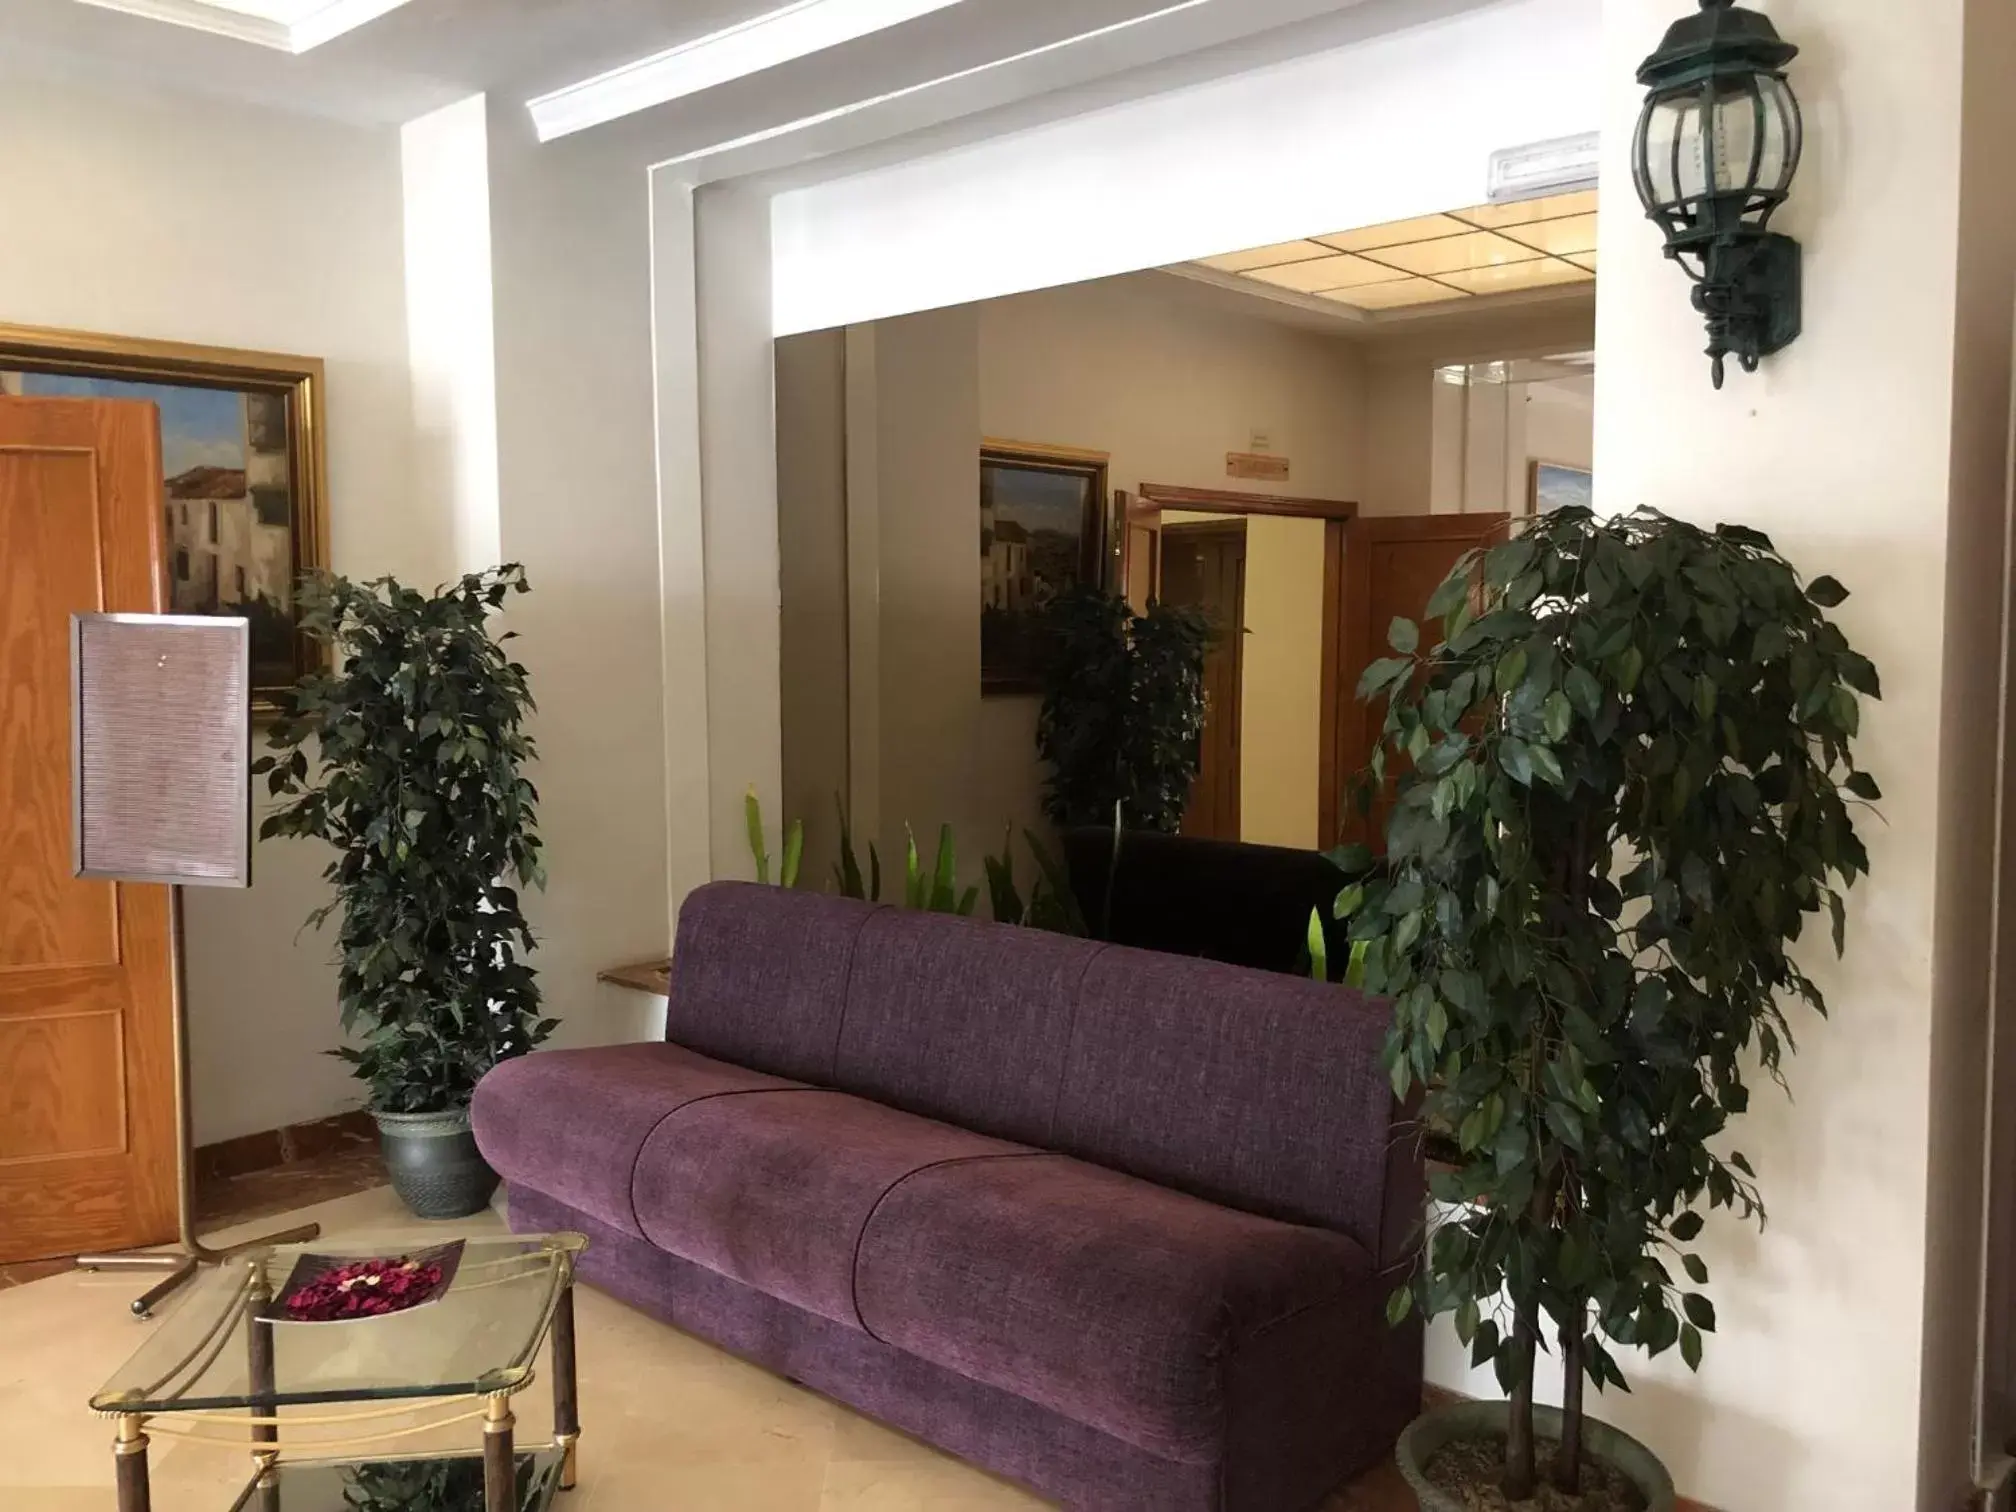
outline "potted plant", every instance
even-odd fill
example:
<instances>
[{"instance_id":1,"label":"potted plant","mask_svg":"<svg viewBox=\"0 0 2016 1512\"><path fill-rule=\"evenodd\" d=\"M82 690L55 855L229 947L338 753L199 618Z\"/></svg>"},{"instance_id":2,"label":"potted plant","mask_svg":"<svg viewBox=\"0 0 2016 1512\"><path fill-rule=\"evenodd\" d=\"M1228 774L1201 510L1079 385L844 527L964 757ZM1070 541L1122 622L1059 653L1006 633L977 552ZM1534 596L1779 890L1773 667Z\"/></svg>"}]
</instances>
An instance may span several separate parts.
<instances>
[{"instance_id":1,"label":"potted plant","mask_svg":"<svg viewBox=\"0 0 2016 1512\"><path fill-rule=\"evenodd\" d=\"M1173 833L1180 827L1200 760L1200 741L1205 717L1204 662L1214 631L1199 611L1154 604L1146 615L1135 615L1123 598L1088 585L1061 593L1045 614L1047 658L1038 733L1039 754L1051 769L1044 800L1045 814L1059 829L1113 825L1117 808L1127 827Z\"/></svg>"},{"instance_id":2,"label":"potted plant","mask_svg":"<svg viewBox=\"0 0 2016 1512\"><path fill-rule=\"evenodd\" d=\"M1763 534L1729 525L1710 532L1647 510L1607 520L1567 508L1531 522L1521 536L1467 555L1426 606L1441 635L1430 645L1415 622L1392 623L1392 656L1367 669L1360 696L1388 699L1372 786L1398 772L1385 873L1343 889L1335 911L1351 920L1349 979L1394 1003L1386 1058L1397 1094L1419 1094L1424 1125L1445 1138L1451 1163L1430 1184L1439 1209L1416 1278L1394 1295L1393 1315L1450 1313L1475 1365L1492 1364L1509 1401L1459 1404L1419 1418L1400 1442L1402 1470L1430 1512L1509 1505L1671 1508L1671 1480L1642 1445L1584 1417L1584 1385L1626 1386L1615 1349L1678 1350L1693 1368L1716 1321L1696 1241L1708 1209L1762 1218L1756 1171L1723 1138L1759 1071L1776 1079L1794 1034L1785 1009L1794 999L1824 1013L1822 993L1789 952L1816 919L1843 945L1843 890L1868 869L1850 805L1881 796L1850 756L1863 697L1880 697L1877 672L1824 614L1848 596L1831 577L1803 582ZM1558 1346L1567 1384L1560 1412L1534 1407L1535 1355ZM1527 1501L1551 1488L1591 1498Z\"/></svg>"},{"instance_id":3,"label":"potted plant","mask_svg":"<svg viewBox=\"0 0 2016 1512\"><path fill-rule=\"evenodd\" d=\"M301 592L303 630L335 652L333 670L311 674L293 689L267 740L276 753L256 762L272 793L291 800L264 819L260 836L313 836L337 850L324 872L336 896L309 917L317 926L340 909L338 985L342 1027L359 1042L335 1050L367 1086L394 1186L418 1216L463 1217L486 1205L497 1183L469 1133L468 1102L477 1082L493 1065L537 1047L557 1024L540 1016L536 975L525 959L535 945L516 888L543 882L534 787L522 773L536 751L522 724L534 707L524 670L489 633L488 620L510 593L528 591L523 568L509 564L424 594L384 577L361 585L337 576L310 580Z\"/></svg>"}]
</instances>

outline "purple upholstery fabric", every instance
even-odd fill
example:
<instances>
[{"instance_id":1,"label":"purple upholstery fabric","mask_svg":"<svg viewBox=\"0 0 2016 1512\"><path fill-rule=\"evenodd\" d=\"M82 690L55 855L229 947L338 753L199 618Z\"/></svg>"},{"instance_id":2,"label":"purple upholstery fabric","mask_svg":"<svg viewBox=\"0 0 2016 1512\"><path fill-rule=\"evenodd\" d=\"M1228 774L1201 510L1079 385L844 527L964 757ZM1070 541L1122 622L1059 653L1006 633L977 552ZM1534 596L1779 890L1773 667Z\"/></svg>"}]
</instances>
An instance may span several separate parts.
<instances>
[{"instance_id":1,"label":"purple upholstery fabric","mask_svg":"<svg viewBox=\"0 0 2016 1512\"><path fill-rule=\"evenodd\" d=\"M783 1077L830 1083L856 937L877 910L870 905L815 894L737 884L718 884L697 889L682 906L670 981L667 1038L711 1055Z\"/></svg>"},{"instance_id":2,"label":"purple upholstery fabric","mask_svg":"<svg viewBox=\"0 0 2016 1512\"><path fill-rule=\"evenodd\" d=\"M632 1170L648 1136L664 1117L692 1104L737 1093L790 1087L794 1083L708 1058L674 1043L541 1052L502 1063L481 1080L471 1104L472 1125L485 1159L511 1183L567 1193L573 1205L630 1234L642 1237L632 1202Z\"/></svg>"},{"instance_id":3,"label":"purple upholstery fabric","mask_svg":"<svg viewBox=\"0 0 2016 1512\"><path fill-rule=\"evenodd\" d=\"M855 1253L864 1225L889 1193L918 1172L934 1174L962 1168L960 1163L1035 1155L1029 1148L994 1140L837 1092L801 1089L695 1103L665 1116L648 1138L636 1165L634 1199L642 1236L662 1249L840 1324L860 1327L854 1296Z\"/></svg>"},{"instance_id":4,"label":"purple upholstery fabric","mask_svg":"<svg viewBox=\"0 0 2016 1512\"><path fill-rule=\"evenodd\" d=\"M1378 1065L1384 1006L1296 979L784 891L723 884L696 891L682 913L666 1045L537 1054L491 1072L474 1101L478 1144L510 1182L514 1226L580 1228L594 1240L580 1273L635 1304L1064 1502L1102 1512L1300 1512L1384 1455L1419 1403L1421 1329L1384 1324L1390 1271L1411 1258L1421 1209L1419 1152Z\"/></svg>"},{"instance_id":5,"label":"purple upholstery fabric","mask_svg":"<svg viewBox=\"0 0 2016 1512\"><path fill-rule=\"evenodd\" d=\"M855 1285L862 1321L872 1335L969 1378L1013 1392L1163 1458L1209 1464L1220 1455L1227 1415L1225 1369L1253 1339L1357 1290L1376 1291L1369 1256L1343 1236L1245 1214L1057 1155L927 1169L888 1193L862 1233Z\"/></svg>"},{"instance_id":6,"label":"purple upholstery fabric","mask_svg":"<svg viewBox=\"0 0 2016 1512\"><path fill-rule=\"evenodd\" d=\"M511 1223L518 1232L577 1230L591 1240L577 1267L583 1282L899 1429L1023 1484L1065 1507L1090 1512L1299 1512L1307 1503L1283 1501L1259 1487L1256 1499L1233 1504L1222 1497L1220 1467L1163 1461L1005 1391L981 1384L658 1250L536 1191L514 1187L509 1194ZM595 1363L584 1353L581 1369L592 1380ZM1366 1465L1345 1468L1338 1479Z\"/></svg>"},{"instance_id":7,"label":"purple upholstery fabric","mask_svg":"<svg viewBox=\"0 0 2016 1512\"><path fill-rule=\"evenodd\" d=\"M1391 1089L1378 1057L1389 1017L1383 1006L1346 989L1184 958L1112 947L1098 956L1085 978L1051 1146L1084 1159L1257 1213L1346 1232L1376 1258L1381 1256L1388 1147L1394 1137Z\"/></svg>"},{"instance_id":8,"label":"purple upholstery fabric","mask_svg":"<svg viewBox=\"0 0 2016 1512\"><path fill-rule=\"evenodd\" d=\"M1054 935L892 909L870 918L857 940L833 1081L846 1090L1002 1137L1041 1143L1048 1140L1080 982L1103 947Z\"/></svg>"}]
</instances>

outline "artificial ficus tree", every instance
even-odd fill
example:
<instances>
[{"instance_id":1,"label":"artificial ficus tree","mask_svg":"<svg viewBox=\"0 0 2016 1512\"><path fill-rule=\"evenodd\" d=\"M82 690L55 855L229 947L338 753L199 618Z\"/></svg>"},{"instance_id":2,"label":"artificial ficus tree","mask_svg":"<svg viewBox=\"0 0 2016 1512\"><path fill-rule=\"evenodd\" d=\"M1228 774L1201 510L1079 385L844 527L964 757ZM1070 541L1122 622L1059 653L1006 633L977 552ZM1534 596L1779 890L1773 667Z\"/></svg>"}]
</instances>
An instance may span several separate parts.
<instances>
[{"instance_id":1,"label":"artificial ficus tree","mask_svg":"<svg viewBox=\"0 0 2016 1512\"><path fill-rule=\"evenodd\" d=\"M1393 1315L1450 1313L1476 1364L1491 1362L1511 1400L1504 1489L1515 1500L1533 1495L1540 1474L1532 1414L1535 1353L1558 1342L1567 1381L1562 1439L1548 1472L1562 1490L1579 1490L1585 1380L1629 1389L1611 1346L1680 1351L1693 1367L1715 1322L1705 1263L1689 1247L1703 1229L1703 1204L1762 1219L1755 1170L1722 1142L1757 1069L1775 1078L1794 1038L1785 1007L1797 1000L1824 1014L1823 994L1791 954L1812 921L1829 923L1837 952L1844 936L1843 892L1869 865L1850 808L1881 795L1851 759L1862 697L1880 697L1877 671L1824 615L1848 596L1831 577L1805 583L1763 534L1728 525L1711 532L1648 510L1609 519L1567 508L1531 521L1519 536L1466 555L1426 607L1440 637L1396 619L1388 658L1367 669L1359 694L1387 702L1372 786L1397 772L1385 870L1342 891L1335 911L1351 920L1350 980L1394 1002L1386 1059L1399 1095L1420 1091L1424 1124L1446 1136L1457 1156L1431 1183L1442 1209L1415 1279L1394 1297Z\"/></svg>"},{"instance_id":2,"label":"artificial ficus tree","mask_svg":"<svg viewBox=\"0 0 2016 1512\"><path fill-rule=\"evenodd\" d=\"M267 774L269 793L287 800L263 819L260 836L315 837L335 848L324 874L336 896L309 916L314 925L340 913L338 994L342 1027L362 1042L334 1050L366 1085L374 1112L438 1112L466 1106L478 1080L496 1063L531 1051L550 1035L558 1021L541 1017L537 975L527 959L535 944L517 889L545 882L535 788L525 773L537 754L525 724L534 709L526 672L488 627L508 595L529 591L523 569L512 563L424 593L385 577L360 584L341 577L314 577L301 586L302 631L335 653L332 669L309 674L289 693L254 772Z\"/></svg>"}]
</instances>

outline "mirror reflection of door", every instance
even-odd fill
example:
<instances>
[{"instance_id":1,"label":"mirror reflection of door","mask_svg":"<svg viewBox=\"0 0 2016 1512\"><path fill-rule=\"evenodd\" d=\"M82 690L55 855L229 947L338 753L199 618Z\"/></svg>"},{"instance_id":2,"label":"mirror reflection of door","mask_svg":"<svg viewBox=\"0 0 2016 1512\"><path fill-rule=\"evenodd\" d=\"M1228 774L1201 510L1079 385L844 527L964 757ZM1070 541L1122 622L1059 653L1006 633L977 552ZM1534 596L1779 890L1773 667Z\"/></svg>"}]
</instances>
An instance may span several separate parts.
<instances>
[{"instance_id":1,"label":"mirror reflection of door","mask_svg":"<svg viewBox=\"0 0 2016 1512\"><path fill-rule=\"evenodd\" d=\"M1245 520L1166 524L1160 536L1161 600L1168 605L1200 609L1209 616L1218 632L1206 659L1204 680L1207 703L1200 767L1185 814L1181 833L1195 837L1236 841L1240 838L1241 712L1247 537Z\"/></svg>"}]
</instances>

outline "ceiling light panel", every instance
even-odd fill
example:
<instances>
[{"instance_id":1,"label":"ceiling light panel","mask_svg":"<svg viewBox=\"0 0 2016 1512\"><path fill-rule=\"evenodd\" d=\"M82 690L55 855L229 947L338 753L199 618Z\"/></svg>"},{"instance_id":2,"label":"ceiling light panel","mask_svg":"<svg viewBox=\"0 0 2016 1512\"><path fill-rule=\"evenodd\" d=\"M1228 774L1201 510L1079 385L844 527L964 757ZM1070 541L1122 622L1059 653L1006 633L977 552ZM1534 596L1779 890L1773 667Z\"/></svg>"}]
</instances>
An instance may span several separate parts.
<instances>
[{"instance_id":1,"label":"ceiling light panel","mask_svg":"<svg viewBox=\"0 0 2016 1512\"><path fill-rule=\"evenodd\" d=\"M1312 241L1295 241L1256 248L1245 251L1202 259L1202 265L1224 272L1240 273L1318 258L1328 258L1336 255L1333 249Z\"/></svg>"},{"instance_id":2,"label":"ceiling light panel","mask_svg":"<svg viewBox=\"0 0 2016 1512\"><path fill-rule=\"evenodd\" d=\"M1491 267L1538 258L1541 254L1533 249L1490 232L1472 232L1461 236L1379 249L1374 254L1378 260L1410 273L1438 276L1457 271Z\"/></svg>"},{"instance_id":3,"label":"ceiling light panel","mask_svg":"<svg viewBox=\"0 0 2016 1512\"><path fill-rule=\"evenodd\" d=\"M1465 295L1433 280L1422 278L1405 278L1392 282L1370 285L1355 289L1342 290L1320 296L1361 310L1384 310L1447 301L1465 299Z\"/></svg>"},{"instance_id":4,"label":"ceiling light panel","mask_svg":"<svg viewBox=\"0 0 2016 1512\"><path fill-rule=\"evenodd\" d=\"M1248 275L1253 280L1300 292L1310 293L1352 288L1367 284L1396 280L1405 276L1400 271L1354 256L1333 254L1325 258L1255 271Z\"/></svg>"},{"instance_id":5,"label":"ceiling light panel","mask_svg":"<svg viewBox=\"0 0 2016 1512\"><path fill-rule=\"evenodd\" d=\"M1486 205L1454 213L1458 218L1480 228L1498 229L1527 224L1531 222L1596 213L1598 203L1597 191L1590 190L1498 205Z\"/></svg>"},{"instance_id":6,"label":"ceiling light panel","mask_svg":"<svg viewBox=\"0 0 2016 1512\"><path fill-rule=\"evenodd\" d=\"M1474 228L1448 215L1434 215L1318 237L1321 242L1339 251L1362 252L1429 239L1465 234Z\"/></svg>"},{"instance_id":7,"label":"ceiling light panel","mask_svg":"<svg viewBox=\"0 0 2016 1512\"><path fill-rule=\"evenodd\" d=\"M1569 262L1553 259L1539 259L1528 262L1460 271L1439 275L1441 280L1468 293L1482 295L1516 292L1561 285L1594 281L1594 274Z\"/></svg>"},{"instance_id":8,"label":"ceiling light panel","mask_svg":"<svg viewBox=\"0 0 2016 1512\"><path fill-rule=\"evenodd\" d=\"M1597 215L1588 214L1506 228L1503 235L1540 251L1557 256L1584 254L1594 251L1597 245Z\"/></svg>"},{"instance_id":9,"label":"ceiling light panel","mask_svg":"<svg viewBox=\"0 0 2016 1512\"><path fill-rule=\"evenodd\" d=\"M741 79L961 4L965 0L803 0L529 101L539 139L545 141Z\"/></svg>"},{"instance_id":10,"label":"ceiling light panel","mask_svg":"<svg viewBox=\"0 0 2016 1512\"><path fill-rule=\"evenodd\" d=\"M86 4L298 54L374 20L402 6L408 0L80 0Z\"/></svg>"}]
</instances>

